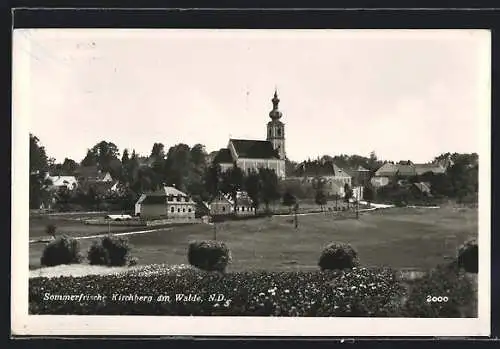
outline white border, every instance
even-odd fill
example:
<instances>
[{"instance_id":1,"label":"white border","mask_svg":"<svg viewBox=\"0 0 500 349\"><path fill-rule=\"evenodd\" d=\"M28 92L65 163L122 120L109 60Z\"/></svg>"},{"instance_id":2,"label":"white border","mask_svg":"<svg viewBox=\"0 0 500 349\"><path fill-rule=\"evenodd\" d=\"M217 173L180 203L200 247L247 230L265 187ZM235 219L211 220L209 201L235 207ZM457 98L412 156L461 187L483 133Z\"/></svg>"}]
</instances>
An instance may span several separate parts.
<instances>
[{"instance_id":1,"label":"white border","mask_svg":"<svg viewBox=\"0 0 500 349\"><path fill-rule=\"evenodd\" d=\"M477 92L484 101L482 111L478 117L480 125L479 209L479 241L480 257L479 276L479 301L478 318L470 319L356 318L284 318L262 317L208 317L100 316L76 316L28 315L28 248L29 176L28 141L30 113L30 104L22 102L29 100L27 95L30 91L30 73L29 56L20 49L18 30L14 30L13 39L13 107L12 130L12 251L11 318L13 335L126 335L274 336L486 336L490 335L490 262L491 144L491 107L491 33L486 30L468 30L469 34L477 36L484 47L480 52L482 64L481 88ZM298 35L310 35L311 30L254 30L124 30L107 30L106 35L161 35L167 31L180 33L185 36L245 34L263 38L273 35L282 35L292 38ZM434 30L383 30L383 36L389 33L405 35L409 32L426 32L431 36ZM327 36L332 32L343 34L353 30L313 30L315 36ZM72 34L88 35L89 31L95 34L104 31L97 29L69 30ZM382 30L362 30L367 35L380 36ZM439 30L460 37L464 30ZM25 41L22 46L26 48L29 42Z\"/></svg>"}]
</instances>

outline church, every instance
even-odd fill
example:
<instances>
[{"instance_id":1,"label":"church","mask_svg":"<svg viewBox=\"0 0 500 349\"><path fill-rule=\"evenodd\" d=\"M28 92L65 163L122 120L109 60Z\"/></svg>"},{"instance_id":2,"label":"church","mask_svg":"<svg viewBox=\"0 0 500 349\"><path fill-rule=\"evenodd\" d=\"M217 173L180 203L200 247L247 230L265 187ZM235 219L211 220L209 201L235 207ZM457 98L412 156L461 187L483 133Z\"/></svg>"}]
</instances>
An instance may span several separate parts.
<instances>
[{"instance_id":1,"label":"church","mask_svg":"<svg viewBox=\"0 0 500 349\"><path fill-rule=\"evenodd\" d=\"M223 172L234 166L234 163L246 173L259 168L266 168L273 169L276 173L279 179L285 179L285 161L286 157L285 148L285 142L284 123L280 121L282 114L278 107L280 101L276 89L272 101L273 107L269 114L271 120L267 124L267 140L230 139L226 148L220 149L214 158L214 162L219 164Z\"/></svg>"}]
</instances>

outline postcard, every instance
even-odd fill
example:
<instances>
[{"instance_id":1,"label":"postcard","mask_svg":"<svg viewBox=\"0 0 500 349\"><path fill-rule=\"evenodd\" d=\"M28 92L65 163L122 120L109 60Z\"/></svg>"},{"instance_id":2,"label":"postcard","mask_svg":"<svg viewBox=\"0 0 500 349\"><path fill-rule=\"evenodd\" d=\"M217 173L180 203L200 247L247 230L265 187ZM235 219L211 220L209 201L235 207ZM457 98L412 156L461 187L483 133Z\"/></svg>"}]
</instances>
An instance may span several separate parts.
<instances>
[{"instance_id":1,"label":"postcard","mask_svg":"<svg viewBox=\"0 0 500 349\"><path fill-rule=\"evenodd\" d=\"M490 332L490 117L491 59L489 30L342 30L14 29L13 34L12 247L12 334L21 335L357 336L487 336Z\"/></svg>"}]
</instances>

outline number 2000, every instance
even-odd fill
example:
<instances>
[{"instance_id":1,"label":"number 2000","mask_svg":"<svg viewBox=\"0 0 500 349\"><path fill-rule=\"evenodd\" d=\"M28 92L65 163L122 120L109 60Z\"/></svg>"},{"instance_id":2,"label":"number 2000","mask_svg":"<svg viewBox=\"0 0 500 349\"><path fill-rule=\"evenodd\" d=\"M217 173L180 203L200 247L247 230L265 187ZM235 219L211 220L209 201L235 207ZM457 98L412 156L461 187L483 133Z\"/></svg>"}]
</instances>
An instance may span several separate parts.
<instances>
[{"instance_id":1,"label":"number 2000","mask_svg":"<svg viewBox=\"0 0 500 349\"><path fill-rule=\"evenodd\" d=\"M448 302L448 297L446 296L434 296L428 295L427 298L427 302L429 303L440 302Z\"/></svg>"}]
</instances>

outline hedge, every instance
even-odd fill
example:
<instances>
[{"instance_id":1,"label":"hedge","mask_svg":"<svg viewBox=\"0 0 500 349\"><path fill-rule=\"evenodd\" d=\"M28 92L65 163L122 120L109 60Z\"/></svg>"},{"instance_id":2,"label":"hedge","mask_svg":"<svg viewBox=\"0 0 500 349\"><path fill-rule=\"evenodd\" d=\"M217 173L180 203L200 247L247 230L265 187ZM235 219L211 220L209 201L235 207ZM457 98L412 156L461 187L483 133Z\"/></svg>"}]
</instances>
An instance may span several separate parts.
<instances>
[{"instance_id":1,"label":"hedge","mask_svg":"<svg viewBox=\"0 0 500 349\"><path fill-rule=\"evenodd\" d=\"M395 272L389 269L377 269L355 268L349 271L281 272L248 272L221 274L193 269L184 269L173 273L144 275L138 272L131 274L98 276L46 278L34 278L30 280L29 297L29 314L121 315L157 315L202 316L211 315L234 316L299 316L303 317L354 316L366 317L373 316L391 317L400 315L401 303L405 291L395 277ZM108 297L103 301L87 299L69 301L49 300L57 295L74 295L78 298L80 294L94 296L99 295ZM114 293L123 295L152 297L140 299L134 298L129 301L112 299ZM193 295L201 297L190 301L176 299L176 294ZM169 301L157 298L162 295L170 297Z\"/></svg>"},{"instance_id":2,"label":"hedge","mask_svg":"<svg viewBox=\"0 0 500 349\"><path fill-rule=\"evenodd\" d=\"M469 280L464 272L458 268L456 264L451 263L449 264L441 265L428 272L421 278L416 280L411 286L411 293L402 310L404 315L410 317L426 317L433 318L444 317L453 318L464 317L464 313L473 314L477 314L477 291L474 287L473 283ZM469 315L473 317L476 315Z\"/></svg>"}]
</instances>

